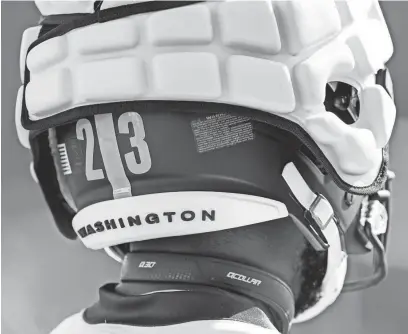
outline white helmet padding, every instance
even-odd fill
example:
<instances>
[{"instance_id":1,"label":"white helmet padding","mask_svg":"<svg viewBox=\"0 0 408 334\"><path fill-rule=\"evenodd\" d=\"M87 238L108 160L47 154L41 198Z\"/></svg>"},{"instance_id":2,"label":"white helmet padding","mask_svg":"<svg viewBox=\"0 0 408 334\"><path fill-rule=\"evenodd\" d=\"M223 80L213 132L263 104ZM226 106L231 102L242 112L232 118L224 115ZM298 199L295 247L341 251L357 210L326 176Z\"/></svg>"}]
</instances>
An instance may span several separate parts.
<instances>
[{"instance_id":1,"label":"white helmet padding","mask_svg":"<svg viewBox=\"0 0 408 334\"><path fill-rule=\"evenodd\" d=\"M77 119L83 116L106 112L115 102L134 101L134 107L145 108L153 101L192 101L200 101L239 111L245 110L248 116L281 126L285 126L305 142L341 186L353 192L370 193L380 189L384 183L387 165L387 144L395 119L395 106L383 87L375 83L375 74L383 68L393 52L392 43L377 1L368 1L367 6L359 7L348 2L320 1L312 3L255 1L251 2L210 2L187 5L168 2L141 3L103 10L68 24L62 24L41 37L28 50L22 117L24 127L31 129L42 129ZM354 125L345 124L333 114L324 109L326 83L340 80L356 87L360 100L360 117ZM188 19L191 25L188 30L173 24ZM275 12L285 18L283 27L279 27ZM377 37L374 42L370 37L374 30ZM49 90L47 95L39 93L45 89ZM286 31L286 35L281 34L280 28ZM295 86L299 91L296 97ZM172 29L165 28L170 24Z\"/></svg>"}]
</instances>

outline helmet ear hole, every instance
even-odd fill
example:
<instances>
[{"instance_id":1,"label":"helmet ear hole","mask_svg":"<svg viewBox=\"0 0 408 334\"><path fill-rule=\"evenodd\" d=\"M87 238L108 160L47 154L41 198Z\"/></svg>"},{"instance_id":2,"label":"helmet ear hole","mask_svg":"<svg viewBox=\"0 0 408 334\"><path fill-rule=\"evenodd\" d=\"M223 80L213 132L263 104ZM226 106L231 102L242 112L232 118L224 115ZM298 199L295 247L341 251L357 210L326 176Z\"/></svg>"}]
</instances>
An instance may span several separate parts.
<instances>
[{"instance_id":1,"label":"helmet ear hole","mask_svg":"<svg viewBox=\"0 0 408 334\"><path fill-rule=\"evenodd\" d=\"M324 104L327 111L333 113L338 117L345 123L350 125L355 123L358 119L360 114L360 102L357 88L356 88L349 84L342 82L338 81L335 81L327 83L326 88L326 95Z\"/></svg>"}]
</instances>

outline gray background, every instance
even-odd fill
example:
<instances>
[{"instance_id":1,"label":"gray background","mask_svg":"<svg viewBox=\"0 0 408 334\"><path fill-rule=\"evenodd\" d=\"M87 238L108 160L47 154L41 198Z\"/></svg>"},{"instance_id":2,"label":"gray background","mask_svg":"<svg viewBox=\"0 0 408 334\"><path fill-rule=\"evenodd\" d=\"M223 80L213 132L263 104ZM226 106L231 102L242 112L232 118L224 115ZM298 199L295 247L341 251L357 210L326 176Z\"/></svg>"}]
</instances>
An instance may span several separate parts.
<instances>
[{"instance_id":1,"label":"gray background","mask_svg":"<svg viewBox=\"0 0 408 334\"><path fill-rule=\"evenodd\" d=\"M39 189L29 175L30 154L18 142L14 127L15 96L19 87L19 58L21 35L26 28L36 25L39 15L32 2L2 2L2 158L2 298L2 334L47 333L63 319L96 301L98 288L102 283L118 280L120 266L101 252L88 251L78 242L71 242L63 239L54 226ZM392 167L397 174L393 195L394 201L393 223L389 256L390 271L388 279L380 286L368 291L342 296L337 303L319 318L304 325L295 326L293 333L373 334L388 333L402 334L408 332L408 265L406 245L408 230L404 205L408 196L404 193L408 187L408 174L406 170L408 159L407 142L408 134L408 114L405 108L408 102L408 68L407 64L408 54L408 2L387 2L381 3L394 40L395 54L389 64L394 78L396 101L399 113L394 136L391 143Z\"/></svg>"}]
</instances>

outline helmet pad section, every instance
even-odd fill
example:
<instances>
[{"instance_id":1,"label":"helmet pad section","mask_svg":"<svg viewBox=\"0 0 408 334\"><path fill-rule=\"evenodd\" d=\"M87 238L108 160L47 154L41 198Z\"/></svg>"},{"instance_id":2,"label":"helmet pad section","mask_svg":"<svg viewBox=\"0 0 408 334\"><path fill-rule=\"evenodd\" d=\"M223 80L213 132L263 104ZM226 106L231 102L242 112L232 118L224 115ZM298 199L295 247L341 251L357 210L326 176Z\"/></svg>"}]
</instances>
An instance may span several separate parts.
<instances>
[{"instance_id":1,"label":"helmet pad section","mask_svg":"<svg viewBox=\"0 0 408 334\"><path fill-rule=\"evenodd\" d=\"M229 2L196 4L148 14L131 16L132 6L113 15L112 8L66 26L62 25L44 36L32 45L26 59L31 81L26 83L23 117L25 127L38 128L45 125L58 124L57 118L50 122L54 116L65 112L70 115L59 118L59 122L72 120L79 114L72 111L87 105L94 113L102 111L93 105L117 101L139 101L141 108L145 108L145 100L198 101L258 109L299 125L308 132L340 179L351 188L363 190L382 183L384 161L382 151L390 136L395 116L395 107L389 97L372 79L392 54L392 44L378 4L373 2L363 8L356 9L352 4L326 1L315 7L300 3L262 2L240 3ZM325 86L330 81L354 82L361 92L361 120L352 127L324 109ZM165 27L170 22L183 22L187 17L194 23L187 33L175 28L172 36ZM383 43L370 44L366 33L373 28ZM291 29L279 25L276 16L285 17L284 23L298 18L298 24L293 24ZM38 98L43 87L53 87L53 92L44 100ZM247 17L245 29L239 28L237 12ZM260 29L275 35L266 42L257 31ZM320 11L324 12L325 22L310 19ZM114 35L123 36L125 30L127 39L122 46ZM352 36L346 37L345 28L355 27ZM109 54L109 60L100 61L98 54ZM100 33L106 38L102 46L97 43ZM164 46L169 47L171 52L154 52ZM139 36L146 36L148 44L140 43ZM41 60L44 53L50 57L48 64ZM247 52L259 54L263 56L248 56ZM308 22L316 22L316 26L308 26ZM198 51L189 51L192 44ZM279 29L286 30L286 37ZM307 15L309 20L300 20ZM93 25L102 18L102 23ZM73 50L67 45L76 45ZM53 71L48 70L52 63Z\"/></svg>"}]
</instances>

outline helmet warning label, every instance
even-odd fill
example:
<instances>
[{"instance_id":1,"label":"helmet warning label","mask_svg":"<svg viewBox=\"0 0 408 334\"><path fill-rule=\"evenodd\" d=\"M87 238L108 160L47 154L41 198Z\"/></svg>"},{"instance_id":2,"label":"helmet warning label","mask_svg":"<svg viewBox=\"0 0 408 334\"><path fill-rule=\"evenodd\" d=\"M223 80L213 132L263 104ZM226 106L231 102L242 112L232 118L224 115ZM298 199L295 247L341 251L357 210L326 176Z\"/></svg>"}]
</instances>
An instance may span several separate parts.
<instances>
[{"instance_id":1,"label":"helmet warning label","mask_svg":"<svg viewBox=\"0 0 408 334\"><path fill-rule=\"evenodd\" d=\"M253 125L250 118L225 114L217 114L193 120L191 124L197 146L198 152L202 153L226 147L230 147L241 143L249 141L254 139Z\"/></svg>"}]
</instances>

